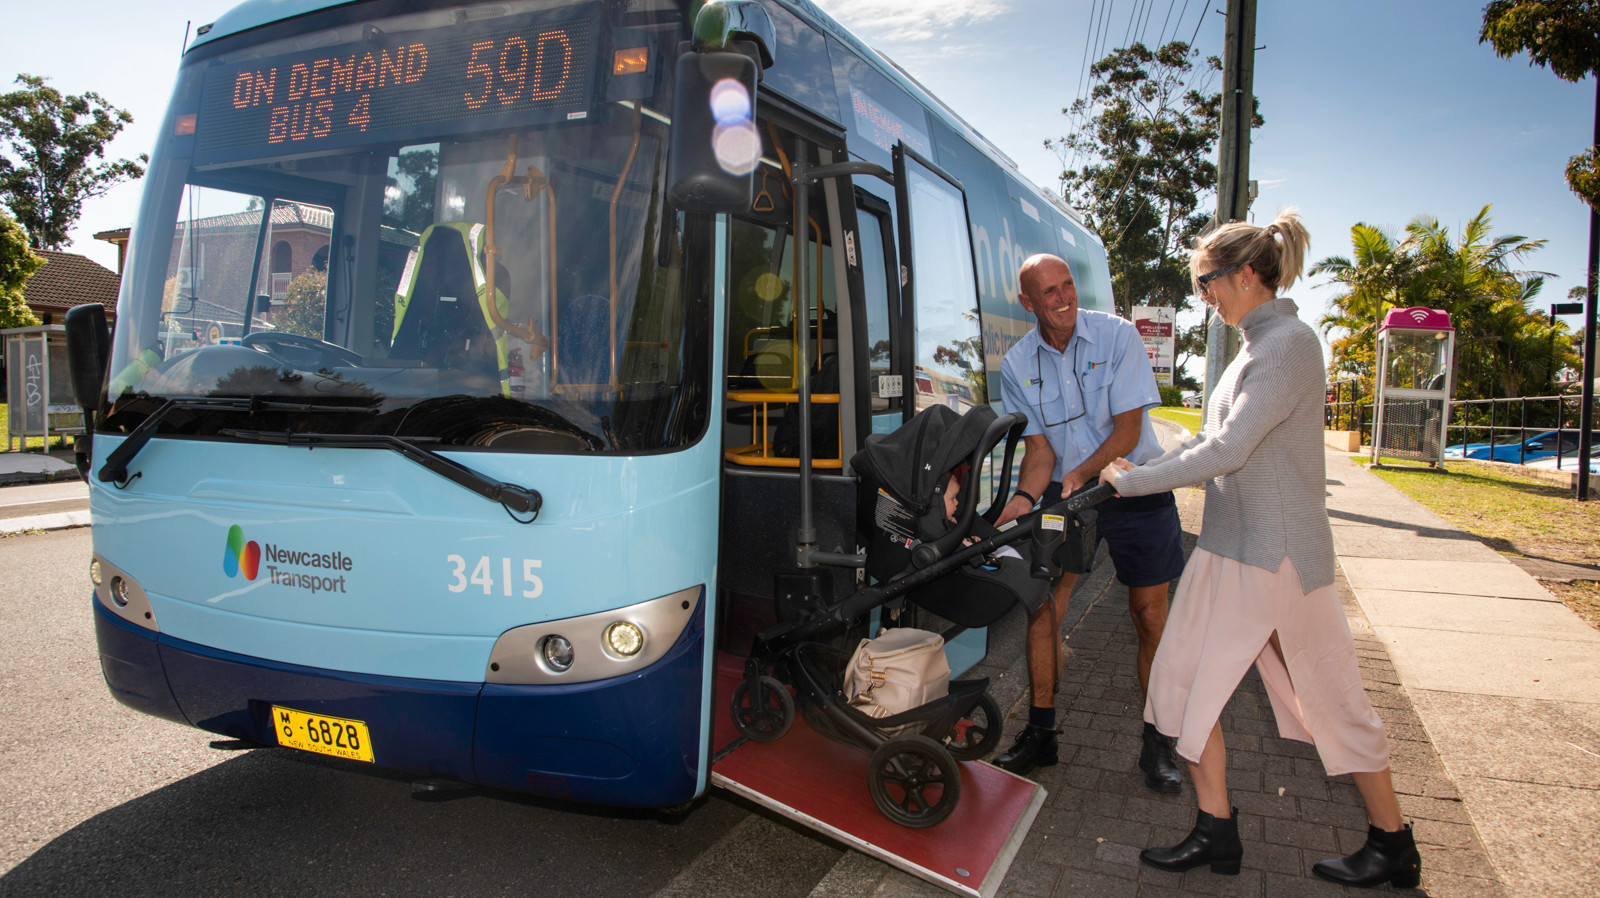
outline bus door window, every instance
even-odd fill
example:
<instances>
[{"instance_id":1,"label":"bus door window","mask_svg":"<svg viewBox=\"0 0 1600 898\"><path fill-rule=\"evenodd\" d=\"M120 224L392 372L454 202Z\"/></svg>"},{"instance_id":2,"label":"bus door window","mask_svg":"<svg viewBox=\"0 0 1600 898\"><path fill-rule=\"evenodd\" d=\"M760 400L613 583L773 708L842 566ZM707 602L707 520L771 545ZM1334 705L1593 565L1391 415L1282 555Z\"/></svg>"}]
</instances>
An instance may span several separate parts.
<instances>
[{"instance_id":1,"label":"bus door window","mask_svg":"<svg viewBox=\"0 0 1600 898\"><path fill-rule=\"evenodd\" d=\"M968 219L964 195L959 185L911 152L901 149L896 152L896 171L902 217L901 258L910 262L902 293L902 306L912 332L912 380L905 390L915 398L905 416L939 403L961 413L989 399Z\"/></svg>"},{"instance_id":2,"label":"bus door window","mask_svg":"<svg viewBox=\"0 0 1600 898\"><path fill-rule=\"evenodd\" d=\"M898 333L900 316L898 281L893 279L898 270L892 239L892 225L887 205L866 194L859 194L857 211L858 245L861 261L866 323L866 348L870 410L872 432L891 432L903 422L903 396L902 355Z\"/></svg>"},{"instance_id":3,"label":"bus door window","mask_svg":"<svg viewBox=\"0 0 1600 898\"><path fill-rule=\"evenodd\" d=\"M732 219L730 230L727 388L730 394L730 426L725 432L728 455L734 462L779 467L797 466L798 435L793 422L801 359L796 358L800 326L810 327L812 393L825 405L834 406L839 389L837 307L833 252L821 186L812 187L810 220L803 225L808 243L808 301L802 306L794 297L795 231L793 191L788 175L795 139L768 124L763 130L763 157L756 181L757 192L750 211ZM836 406L818 412L817 419L829 422L814 439L814 457L833 460L840 458Z\"/></svg>"}]
</instances>

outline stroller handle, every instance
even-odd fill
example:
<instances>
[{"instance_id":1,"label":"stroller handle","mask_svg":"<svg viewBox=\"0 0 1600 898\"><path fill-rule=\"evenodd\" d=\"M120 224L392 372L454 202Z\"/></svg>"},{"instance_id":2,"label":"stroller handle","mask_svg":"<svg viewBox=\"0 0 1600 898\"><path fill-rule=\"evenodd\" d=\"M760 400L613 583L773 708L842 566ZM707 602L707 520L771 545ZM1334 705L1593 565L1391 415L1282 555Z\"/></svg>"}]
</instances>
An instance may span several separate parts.
<instances>
[{"instance_id":1,"label":"stroller handle","mask_svg":"<svg viewBox=\"0 0 1600 898\"><path fill-rule=\"evenodd\" d=\"M1100 504L1116 495L1114 487L1108 483L1101 482L1096 485L1064 499L1049 510L1053 512L1077 513Z\"/></svg>"},{"instance_id":2,"label":"stroller handle","mask_svg":"<svg viewBox=\"0 0 1600 898\"><path fill-rule=\"evenodd\" d=\"M1027 537L1038 518L1046 514L1072 515L1093 507L1117 494L1110 484L1101 483L1053 505L1017 519L1017 525L979 542L961 548L927 567L915 571L881 586L865 588L834 606L829 616L833 621L848 620L954 570L976 557L988 554L1002 547Z\"/></svg>"}]
</instances>

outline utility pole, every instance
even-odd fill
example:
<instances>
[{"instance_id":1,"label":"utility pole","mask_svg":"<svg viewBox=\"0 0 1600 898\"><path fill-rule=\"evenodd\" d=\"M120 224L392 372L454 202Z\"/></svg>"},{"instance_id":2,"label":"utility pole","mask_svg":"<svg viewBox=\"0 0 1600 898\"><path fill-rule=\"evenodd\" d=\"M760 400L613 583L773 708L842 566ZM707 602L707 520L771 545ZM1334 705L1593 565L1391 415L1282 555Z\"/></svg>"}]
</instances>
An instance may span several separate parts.
<instances>
[{"instance_id":1,"label":"utility pole","mask_svg":"<svg viewBox=\"0 0 1600 898\"><path fill-rule=\"evenodd\" d=\"M1215 225L1244 220L1250 203L1249 153L1251 128L1254 115L1253 64L1257 0L1227 0L1219 151L1217 208L1214 220ZM1239 351L1239 336L1224 323L1220 315L1211 314L1207 335L1205 406L1209 408L1212 392L1226 367Z\"/></svg>"},{"instance_id":2,"label":"utility pole","mask_svg":"<svg viewBox=\"0 0 1600 898\"><path fill-rule=\"evenodd\" d=\"M1575 499L1580 502L1589 500L1589 468L1594 420L1596 361L1597 287L1597 267L1600 263L1600 212L1591 207L1587 283L1587 294L1584 312L1585 335L1583 349L1578 466L1578 474ZM1600 146L1600 76L1596 76L1596 106L1594 126L1595 143Z\"/></svg>"}]
</instances>

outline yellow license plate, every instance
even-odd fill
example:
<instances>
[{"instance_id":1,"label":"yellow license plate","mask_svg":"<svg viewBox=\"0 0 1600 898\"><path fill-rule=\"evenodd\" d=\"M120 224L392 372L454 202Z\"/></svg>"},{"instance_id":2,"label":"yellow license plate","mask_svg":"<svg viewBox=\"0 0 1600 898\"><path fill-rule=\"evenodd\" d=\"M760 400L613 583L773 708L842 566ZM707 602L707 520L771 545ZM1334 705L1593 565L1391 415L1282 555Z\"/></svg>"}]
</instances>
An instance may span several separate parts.
<instances>
[{"instance_id":1,"label":"yellow license plate","mask_svg":"<svg viewBox=\"0 0 1600 898\"><path fill-rule=\"evenodd\" d=\"M271 709L278 742L281 746L304 750L352 760L375 762L367 726L363 721L311 714L275 705Z\"/></svg>"}]
</instances>

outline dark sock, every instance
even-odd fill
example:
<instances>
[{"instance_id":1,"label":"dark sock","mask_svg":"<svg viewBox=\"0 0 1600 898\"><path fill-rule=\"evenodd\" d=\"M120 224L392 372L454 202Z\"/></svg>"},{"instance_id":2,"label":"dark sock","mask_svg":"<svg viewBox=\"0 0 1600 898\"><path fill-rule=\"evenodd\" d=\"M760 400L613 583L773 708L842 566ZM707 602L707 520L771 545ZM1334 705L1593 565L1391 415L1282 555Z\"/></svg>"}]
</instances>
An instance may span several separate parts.
<instances>
[{"instance_id":1,"label":"dark sock","mask_svg":"<svg viewBox=\"0 0 1600 898\"><path fill-rule=\"evenodd\" d=\"M1054 729L1056 720L1056 713L1054 707L1029 706L1029 725L1046 729Z\"/></svg>"}]
</instances>

